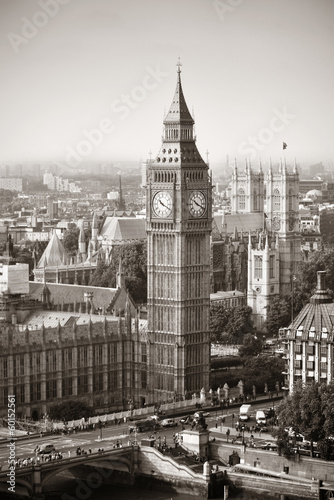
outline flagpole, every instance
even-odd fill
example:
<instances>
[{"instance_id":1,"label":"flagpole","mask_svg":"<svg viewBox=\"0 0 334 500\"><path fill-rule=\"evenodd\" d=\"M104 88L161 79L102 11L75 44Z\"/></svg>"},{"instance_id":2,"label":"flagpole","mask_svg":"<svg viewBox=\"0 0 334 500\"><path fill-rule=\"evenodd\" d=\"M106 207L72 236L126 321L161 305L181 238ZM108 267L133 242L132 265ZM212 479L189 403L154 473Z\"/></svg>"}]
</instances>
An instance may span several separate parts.
<instances>
[{"instance_id":1,"label":"flagpole","mask_svg":"<svg viewBox=\"0 0 334 500\"><path fill-rule=\"evenodd\" d=\"M287 145L283 140L283 153L284 167L286 167L286 162L285 149L287 149Z\"/></svg>"}]
</instances>

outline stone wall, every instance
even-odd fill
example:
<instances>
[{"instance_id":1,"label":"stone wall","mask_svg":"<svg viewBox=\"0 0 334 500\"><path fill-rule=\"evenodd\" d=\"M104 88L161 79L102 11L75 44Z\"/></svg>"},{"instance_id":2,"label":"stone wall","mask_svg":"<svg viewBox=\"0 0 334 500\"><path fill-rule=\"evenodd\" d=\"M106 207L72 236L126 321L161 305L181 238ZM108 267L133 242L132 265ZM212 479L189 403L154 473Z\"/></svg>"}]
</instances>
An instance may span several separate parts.
<instances>
[{"instance_id":1,"label":"stone wall","mask_svg":"<svg viewBox=\"0 0 334 500\"><path fill-rule=\"evenodd\" d=\"M156 487L160 484L169 485L176 491L180 493L192 494L196 497L208 498L209 477L199 474L194 473L191 469L186 466L179 464L170 457L164 455L154 448L150 447L141 446L139 453L139 464L136 473L141 479L136 480L136 483L139 482L143 485L148 482Z\"/></svg>"},{"instance_id":2,"label":"stone wall","mask_svg":"<svg viewBox=\"0 0 334 500\"><path fill-rule=\"evenodd\" d=\"M241 490L249 492L252 491L257 494L261 494L261 498L277 498L277 494L284 495L291 499L308 500L306 499L318 500L319 496L319 485L317 481L312 482L312 484L308 485L298 483L298 481L285 481L281 479L270 478L261 476L228 472L227 475L227 479L230 484L230 492Z\"/></svg>"},{"instance_id":3,"label":"stone wall","mask_svg":"<svg viewBox=\"0 0 334 500\"><path fill-rule=\"evenodd\" d=\"M334 476L334 462L328 462L323 460L302 456L293 456L289 459L278 455L277 452L272 452L264 450L251 448L246 448L245 452L242 451L242 446L229 444L221 441L210 441L210 458L219 459L224 462L228 462L229 458L233 451L237 452L240 458L240 462L247 465L254 466L255 461L259 462L259 467L278 472L283 472L285 467L289 467L289 474L303 478L310 479L314 478L326 481L332 480Z\"/></svg>"}]
</instances>

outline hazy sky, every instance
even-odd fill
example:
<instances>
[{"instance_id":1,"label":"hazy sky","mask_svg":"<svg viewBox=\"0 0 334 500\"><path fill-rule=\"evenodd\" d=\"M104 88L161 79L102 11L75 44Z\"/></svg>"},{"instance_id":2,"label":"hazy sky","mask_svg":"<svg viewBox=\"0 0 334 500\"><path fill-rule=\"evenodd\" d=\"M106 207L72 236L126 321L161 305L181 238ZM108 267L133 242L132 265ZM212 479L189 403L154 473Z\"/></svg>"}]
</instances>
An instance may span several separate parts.
<instances>
[{"instance_id":1,"label":"hazy sky","mask_svg":"<svg viewBox=\"0 0 334 500\"><path fill-rule=\"evenodd\" d=\"M0 0L1 43L0 48L1 89L0 98L0 130L1 138L0 161L51 160L79 162L83 160L138 160L157 154L160 145L164 110L168 111L176 86L176 64L179 56L182 63L182 84L188 107L195 115L198 148L204 158L208 149L211 162L225 162L226 156L242 161L246 158L278 161L282 153L282 141L287 142L286 157L288 162L295 157L302 164L333 160L334 112L334 0Z\"/></svg>"}]
</instances>

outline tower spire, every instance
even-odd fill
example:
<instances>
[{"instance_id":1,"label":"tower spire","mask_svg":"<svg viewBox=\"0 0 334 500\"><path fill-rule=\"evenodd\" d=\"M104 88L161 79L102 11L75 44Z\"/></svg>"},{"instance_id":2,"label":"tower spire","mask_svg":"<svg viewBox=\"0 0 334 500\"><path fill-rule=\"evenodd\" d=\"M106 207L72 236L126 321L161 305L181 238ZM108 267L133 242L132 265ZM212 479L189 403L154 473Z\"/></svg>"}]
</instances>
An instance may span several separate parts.
<instances>
[{"instance_id":1,"label":"tower spire","mask_svg":"<svg viewBox=\"0 0 334 500\"><path fill-rule=\"evenodd\" d=\"M178 59L176 66L177 66L178 80L179 81L180 81L180 77L182 64L179 56Z\"/></svg>"},{"instance_id":2,"label":"tower spire","mask_svg":"<svg viewBox=\"0 0 334 500\"><path fill-rule=\"evenodd\" d=\"M119 178L119 194L118 198L117 209L120 211L124 211L125 209L125 205L124 200L122 194L122 188L121 177L121 173L120 171L118 172Z\"/></svg>"}]
</instances>

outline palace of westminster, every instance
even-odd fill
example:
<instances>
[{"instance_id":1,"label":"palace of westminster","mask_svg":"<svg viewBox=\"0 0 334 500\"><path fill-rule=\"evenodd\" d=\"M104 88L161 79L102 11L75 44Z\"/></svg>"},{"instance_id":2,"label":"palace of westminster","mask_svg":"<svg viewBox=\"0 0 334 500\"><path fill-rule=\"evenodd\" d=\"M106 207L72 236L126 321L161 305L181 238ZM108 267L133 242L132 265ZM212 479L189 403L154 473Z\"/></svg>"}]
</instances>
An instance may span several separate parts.
<instances>
[{"instance_id":1,"label":"palace of westminster","mask_svg":"<svg viewBox=\"0 0 334 500\"><path fill-rule=\"evenodd\" d=\"M210 355L210 297L220 290L236 291L234 296L243 295L246 303L252 308L254 324L260 329L266 318L267 306L273 297L288 295L291 289L291 278L301 258L301 237L299 229L299 176L296 166L289 170L285 163L276 168L270 166L265 174L261 168L255 173L247 161L244 170L234 165L231 183L231 213L218 216L212 215L212 181L209 168L197 149L194 131L194 121L187 107L181 84L181 71L178 65L176 88L172 103L164 121L162 144L156 156L147 162L146 183L146 220L121 220L123 234L127 231L147 239L147 273L148 279L147 318L135 305L124 285L124 276L120 267L115 289L88 286L88 276L97 267L94 258L107 240L107 228L114 224L108 219L100 228L95 215L92 226L92 238L87 253L81 232L79 238L80 264L66 263L65 248L54 234L34 271L36 281L29 281L27 264L2 265L0 269L0 416L6 416L8 395L15 394L17 417L38 419L54 405L69 400L82 400L99 412L128 409L130 401L137 405L181 400L204 388L209 391ZM293 327L288 330L289 353L287 374L290 382L296 379L332 380L333 342L330 311L334 306L319 282L317 295L305 313L298 316L298 333ZM327 323L318 319L325 314Z\"/></svg>"}]
</instances>

